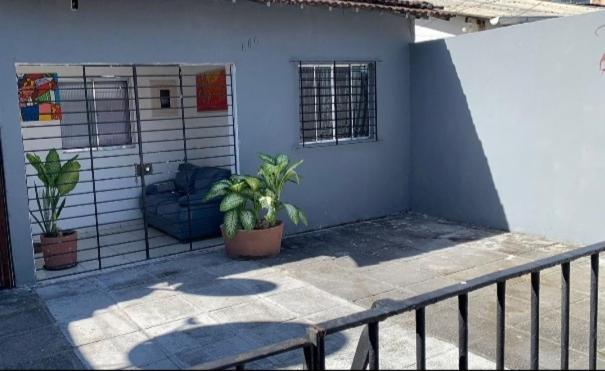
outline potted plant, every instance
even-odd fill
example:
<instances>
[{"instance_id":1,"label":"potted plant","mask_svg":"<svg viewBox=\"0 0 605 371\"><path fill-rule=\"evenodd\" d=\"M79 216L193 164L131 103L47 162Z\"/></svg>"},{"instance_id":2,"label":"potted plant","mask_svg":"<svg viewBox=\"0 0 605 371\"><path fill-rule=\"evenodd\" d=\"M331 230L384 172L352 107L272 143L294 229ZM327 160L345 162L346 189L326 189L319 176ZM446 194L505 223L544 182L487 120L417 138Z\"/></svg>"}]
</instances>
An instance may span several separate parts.
<instances>
[{"instance_id":1,"label":"potted plant","mask_svg":"<svg viewBox=\"0 0 605 371\"><path fill-rule=\"evenodd\" d=\"M66 197L76 186L79 181L80 164L77 160L77 155L66 162L62 166L58 151L52 148L48 153L44 162L38 155L29 153L26 156L29 162L36 170L38 179L42 182L43 189L39 192L38 185L34 184L39 216L32 212L31 214L41 230L40 242L46 269L53 270L63 269L75 266L77 262L77 231L64 231L59 228L58 222L66 202Z\"/></svg>"},{"instance_id":2,"label":"potted plant","mask_svg":"<svg viewBox=\"0 0 605 371\"><path fill-rule=\"evenodd\" d=\"M224 214L224 222L221 228L225 242L226 251L229 256L243 258L254 258L274 256L280 253L284 227L279 217L280 212L285 210L290 220L295 224L307 224L306 216L300 209L293 205L282 201L281 196L285 186L289 182L299 184L301 180L295 169L303 162L301 161L291 164L287 156L283 154L275 156L262 154L258 156L263 161L256 176L249 176L233 175L230 179L217 182L211 188L205 198L207 201L216 198L221 198L220 209Z\"/></svg>"}]
</instances>

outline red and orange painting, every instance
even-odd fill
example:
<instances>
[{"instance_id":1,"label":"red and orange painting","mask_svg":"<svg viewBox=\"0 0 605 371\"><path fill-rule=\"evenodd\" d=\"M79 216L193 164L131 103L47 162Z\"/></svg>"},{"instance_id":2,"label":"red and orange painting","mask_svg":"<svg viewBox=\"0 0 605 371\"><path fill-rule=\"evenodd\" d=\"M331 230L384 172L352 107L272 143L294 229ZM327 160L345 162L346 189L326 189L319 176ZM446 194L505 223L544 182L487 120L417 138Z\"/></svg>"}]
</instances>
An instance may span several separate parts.
<instances>
[{"instance_id":1,"label":"red and orange painting","mask_svg":"<svg viewBox=\"0 0 605 371\"><path fill-rule=\"evenodd\" d=\"M19 102L21 113L22 121L43 121L60 120L62 117L57 79L57 74L51 73L30 73L18 76L18 84Z\"/></svg>"},{"instance_id":2,"label":"red and orange painting","mask_svg":"<svg viewBox=\"0 0 605 371\"><path fill-rule=\"evenodd\" d=\"M208 71L201 73L196 76L196 87L197 109L198 112L212 111L223 111L228 109L226 74L225 69L218 69L216 70Z\"/></svg>"}]
</instances>

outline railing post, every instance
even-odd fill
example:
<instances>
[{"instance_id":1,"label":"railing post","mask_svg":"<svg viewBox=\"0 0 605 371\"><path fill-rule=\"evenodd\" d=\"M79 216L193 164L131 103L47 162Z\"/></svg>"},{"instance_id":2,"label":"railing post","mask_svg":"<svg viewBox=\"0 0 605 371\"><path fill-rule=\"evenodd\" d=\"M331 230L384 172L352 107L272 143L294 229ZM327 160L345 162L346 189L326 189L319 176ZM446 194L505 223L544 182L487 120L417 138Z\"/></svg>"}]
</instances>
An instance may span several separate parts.
<instances>
[{"instance_id":1,"label":"railing post","mask_svg":"<svg viewBox=\"0 0 605 371\"><path fill-rule=\"evenodd\" d=\"M459 327L458 331L459 335L459 370L468 370L468 295L467 293L458 296L458 323Z\"/></svg>"},{"instance_id":2,"label":"railing post","mask_svg":"<svg viewBox=\"0 0 605 371\"><path fill-rule=\"evenodd\" d=\"M496 350L496 370L503 370L505 362L504 360L505 348L505 303L506 281L502 281L497 283L497 327Z\"/></svg>"},{"instance_id":3,"label":"railing post","mask_svg":"<svg viewBox=\"0 0 605 371\"><path fill-rule=\"evenodd\" d=\"M598 304L598 287L599 265L599 253L591 255L591 282L590 305L590 318L589 341L589 370L596 370L597 335L597 326Z\"/></svg>"},{"instance_id":4,"label":"railing post","mask_svg":"<svg viewBox=\"0 0 605 371\"><path fill-rule=\"evenodd\" d=\"M311 327L309 330L309 339L312 344L311 349L312 356L311 357L312 361L311 370L325 370L325 330L315 327Z\"/></svg>"},{"instance_id":5,"label":"railing post","mask_svg":"<svg viewBox=\"0 0 605 371\"><path fill-rule=\"evenodd\" d=\"M539 303L540 281L540 272L531 272L531 333L530 356L530 368L536 370L539 368Z\"/></svg>"},{"instance_id":6,"label":"railing post","mask_svg":"<svg viewBox=\"0 0 605 371\"><path fill-rule=\"evenodd\" d=\"M369 349L369 370L379 370L379 322L370 322L368 325Z\"/></svg>"},{"instance_id":7,"label":"railing post","mask_svg":"<svg viewBox=\"0 0 605 371\"><path fill-rule=\"evenodd\" d=\"M416 368L419 370L426 370L426 353L425 330L425 307L416 310Z\"/></svg>"},{"instance_id":8,"label":"railing post","mask_svg":"<svg viewBox=\"0 0 605 371\"><path fill-rule=\"evenodd\" d=\"M303 370L311 370L313 367L313 351L311 346L305 346L303 349Z\"/></svg>"},{"instance_id":9,"label":"railing post","mask_svg":"<svg viewBox=\"0 0 605 371\"><path fill-rule=\"evenodd\" d=\"M564 263L561 265L562 273L562 278L561 293L562 297L561 318L561 369L564 370L569 369L569 338L570 306L570 263Z\"/></svg>"}]
</instances>

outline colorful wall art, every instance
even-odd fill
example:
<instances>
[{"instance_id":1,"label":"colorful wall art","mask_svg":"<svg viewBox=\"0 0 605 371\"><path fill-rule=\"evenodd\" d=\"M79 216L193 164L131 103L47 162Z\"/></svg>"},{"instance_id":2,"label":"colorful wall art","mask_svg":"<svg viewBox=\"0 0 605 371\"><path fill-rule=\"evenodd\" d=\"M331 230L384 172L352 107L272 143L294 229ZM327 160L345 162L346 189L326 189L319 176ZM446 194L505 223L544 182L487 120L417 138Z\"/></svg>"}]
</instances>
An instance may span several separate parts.
<instances>
[{"instance_id":1,"label":"colorful wall art","mask_svg":"<svg viewBox=\"0 0 605 371\"><path fill-rule=\"evenodd\" d=\"M20 106L22 121L26 122L31 121L43 121L60 120L62 117L58 85L58 76L54 73L27 73L19 76L18 81L19 104Z\"/></svg>"},{"instance_id":2,"label":"colorful wall art","mask_svg":"<svg viewBox=\"0 0 605 371\"><path fill-rule=\"evenodd\" d=\"M201 73L196 76L196 86L197 108L197 112L214 111L223 111L228 109L227 89L226 78L226 73L224 69L218 69L216 70L208 71Z\"/></svg>"}]
</instances>

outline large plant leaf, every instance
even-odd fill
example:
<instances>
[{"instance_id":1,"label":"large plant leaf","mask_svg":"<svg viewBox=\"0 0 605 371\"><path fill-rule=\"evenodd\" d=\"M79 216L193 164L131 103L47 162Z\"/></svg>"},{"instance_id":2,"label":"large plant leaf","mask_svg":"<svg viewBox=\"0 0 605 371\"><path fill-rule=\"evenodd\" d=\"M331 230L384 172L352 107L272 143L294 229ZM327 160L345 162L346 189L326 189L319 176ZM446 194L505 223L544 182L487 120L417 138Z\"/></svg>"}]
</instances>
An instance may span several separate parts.
<instances>
[{"instance_id":1,"label":"large plant leaf","mask_svg":"<svg viewBox=\"0 0 605 371\"><path fill-rule=\"evenodd\" d=\"M254 213L250 210L241 210L239 214L240 222L244 230L253 230L256 224L256 218Z\"/></svg>"},{"instance_id":2,"label":"large plant leaf","mask_svg":"<svg viewBox=\"0 0 605 371\"><path fill-rule=\"evenodd\" d=\"M296 225L300 222L299 213L298 209L293 205L292 204L284 203L283 205L291 221Z\"/></svg>"},{"instance_id":3,"label":"large plant leaf","mask_svg":"<svg viewBox=\"0 0 605 371\"><path fill-rule=\"evenodd\" d=\"M55 181L55 185L61 197L70 193L77 185L79 181L80 164L77 160L77 156L68 161L62 166L59 174Z\"/></svg>"},{"instance_id":4,"label":"large plant leaf","mask_svg":"<svg viewBox=\"0 0 605 371\"><path fill-rule=\"evenodd\" d=\"M38 177L42 182L45 186L48 186L48 178L44 164L39 156L35 154L31 153L26 153L26 157L29 163L36 169Z\"/></svg>"},{"instance_id":5,"label":"large plant leaf","mask_svg":"<svg viewBox=\"0 0 605 371\"><path fill-rule=\"evenodd\" d=\"M302 210L298 209L298 213L299 219L305 226L308 225L308 221L307 218Z\"/></svg>"},{"instance_id":6,"label":"large plant leaf","mask_svg":"<svg viewBox=\"0 0 605 371\"><path fill-rule=\"evenodd\" d=\"M291 165L285 172L285 177L289 180L292 175L295 175L297 179L298 177L298 176L295 170L298 167L303 163L303 160L301 160Z\"/></svg>"},{"instance_id":7,"label":"large plant leaf","mask_svg":"<svg viewBox=\"0 0 605 371\"><path fill-rule=\"evenodd\" d=\"M38 212L40 213L40 217L43 219L42 222L38 219L32 211L30 211L31 215L33 216L35 220L38 224L42 232L42 233L46 234L47 232L46 225L46 221L44 221L44 215L43 213L37 186L38 185L34 184L35 193L36 197L36 201L38 208Z\"/></svg>"},{"instance_id":8,"label":"large plant leaf","mask_svg":"<svg viewBox=\"0 0 605 371\"><path fill-rule=\"evenodd\" d=\"M61 165L61 161L58 153L56 149L51 149L48 153L46 157L45 163L45 167L49 186L54 186L62 170Z\"/></svg>"},{"instance_id":9,"label":"large plant leaf","mask_svg":"<svg viewBox=\"0 0 605 371\"><path fill-rule=\"evenodd\" d=\"M60 219L60 216L64 207L66 202L66 198L63 198L61 204L58 209L56 213L56 218L57 220Z\"/></svg>"},{"instance_id":10,"label":"large plant leaf","mask_svg":"<svg viewBox=\"0 0 605 371\"><path fill-rule=\"evenodd\" d=\"M226 190L230 187L230 183L226 180L222 180L214 184L213 185L208 192L204 197L204 202L220 197L221 197L227 194Z\"/></svg>"},{"instance_id":11,"label":"large plant leaf","mask_svg":"<svg viewBox=\"0 0 605 371\"><path fill-rule=\"evenodd\" d=\"M253 192L257 192L259 190L261 186L261 182L258 178L250 176L249 176L245 178L245 181L248 186Z\"/></svg>"},{"instance_id":12,"label":"large plant leaf","mask_svg":"<svg viewBox=\"0 0 605 371\"><path fill-rule=\"evenodd\" d=\"M235 193L228 193L223 199L220 205L220 211L225 213L226 212L233 210L242 206L243 206L246 201L246 200L242 195Z\"/></svg>"},{"instance_id":13,"label":"large plant leaf","mask_svg":"<svg viewBox=\"0 0 605 371\"><path fill-rule=\"evenodd\" d=\"M239 229L238 212L237 210L232 210L224 214L224 223L223 227L226 235L229 238L233 238L236 234Z\"/></svg>"},{"instance_id":14,"label":"large plant leaf","mask_svg":"<svg viewBox=\"0 0 605 371\"><path fill-rule=\"evenodd\" d=\"M236 182L233 182L229 188L230 191L238 193L243 191L247 186L247 184L245 181L245 179L242 179Z\"/></svg>"},{"instance_id":15,"label":"large plant leaf","mask_svg":"<svg viewBox=\"0 0 605 371\"><path fill-rule=\"evenodd\" d=\"M275 165L276 161L273 157L267 154L261 153L259 153L259 157L263 162Z\"/></svg>"},{"instance_id":16,"label":"large plant leaf","mask_svg":"<svg viewBox=\"0 0 605 371\"><path fill-rule=\"evenodd\" d=\"M275 159L276 166L277 165L281 166L285 166L289 163L289 159L287 155L283 154L279 154Z\"/></svg>"}]
</instances>

